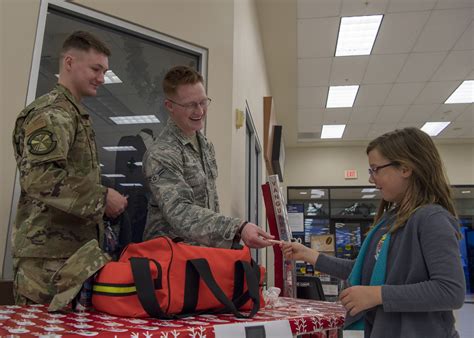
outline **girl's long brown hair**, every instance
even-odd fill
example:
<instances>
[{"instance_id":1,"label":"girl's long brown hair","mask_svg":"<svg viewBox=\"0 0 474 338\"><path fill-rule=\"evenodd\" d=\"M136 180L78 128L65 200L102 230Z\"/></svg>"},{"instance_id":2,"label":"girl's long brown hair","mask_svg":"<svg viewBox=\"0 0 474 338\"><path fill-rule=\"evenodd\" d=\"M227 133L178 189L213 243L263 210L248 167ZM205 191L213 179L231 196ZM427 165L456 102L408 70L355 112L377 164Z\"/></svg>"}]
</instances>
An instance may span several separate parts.
<instances>
[{"instance_id":1,"label":"girl's long brown hair","mask_svg":"<svg viewBox=\"0 0 474 338\"><path fill-rule=\"evenodd\" d=\"M404 226L408 219L416 209L424 205L431 204L439 204L457 218L457 215L453 201L452 194L440 155L430 136L418 129L410 127L386 133L378 137L369 143L366 150L367 155L372 150L377 149L381 155L400 166L405 166L412 169L412 173L406 193L399 205L396 206L397 214L396 221L391 227L390 232L394 232L398 229ZM384 213L389 210L394 206L392 202L382 200L380 204L374 220L374 225L378 222Z\"/></svg>"}]
</instances>

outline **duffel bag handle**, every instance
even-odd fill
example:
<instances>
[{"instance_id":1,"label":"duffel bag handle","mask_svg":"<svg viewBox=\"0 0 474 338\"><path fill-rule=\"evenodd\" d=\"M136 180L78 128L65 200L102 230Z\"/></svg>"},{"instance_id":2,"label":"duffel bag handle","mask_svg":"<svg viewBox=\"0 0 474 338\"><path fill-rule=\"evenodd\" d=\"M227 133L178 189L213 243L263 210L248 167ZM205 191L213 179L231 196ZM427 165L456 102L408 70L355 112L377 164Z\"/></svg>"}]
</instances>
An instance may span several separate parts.
<instances>
[{"instance_id":1,"label":"duffel bag handle","mask_svg":"<svg viewBox=\"0 0 474 338\"><path fill-rule=\"evenodd\" d=\"M240 263L245 273L248 289L248 296L253 300L253 307L249 315L245 315L238 311L236 306L225 294L215 280L213 276L207 260L203 258L188 260L186 267L186 274L185 303L183 307L183 312L194 312L196 308L198 299L199 277L202 278L207 286L217 299L224 305L226 310L232 312L237 318L251 318L256 314L260 306L259 287L259 282L254 270L248 262L240 261ZM234 297L236 296L234 292Z\"/></svg>"},{"instance_id":2,"label":"duffel bag handle","mask_svg":"<svg viewBox=\"0 0 474 338\"><path fill-rule=\"evenodd\" d=\"M155 262L161 275L161 266L156 261L143 257L132 257L129 259L136 289L138 298L144 310L153 318L170 319L174 319L174 316L170 316L164 312L162 310L157 299L154 291L155 289L149 265L150 261Z\"/></svg>"},{"instance_id":3,"label":"duffel bag handle","mask_svg":"<svg viewBox=\"0 0 474 338\"><path fill-rule=\"evenodd\" d=\"M260 269L258 264L251 258L251 263L244 261L236 261L235 265L234 282L234 290L232 300L236 307L238 309L246 303L250 298L249 291L253 292L253 299L259 298L257 299L260 301L259 293ZM257 287L248 288L248 289L245 293L243 292L244 286L244 274L251 274L256 276L257 282Z\"/></svg>"}]
</instances>

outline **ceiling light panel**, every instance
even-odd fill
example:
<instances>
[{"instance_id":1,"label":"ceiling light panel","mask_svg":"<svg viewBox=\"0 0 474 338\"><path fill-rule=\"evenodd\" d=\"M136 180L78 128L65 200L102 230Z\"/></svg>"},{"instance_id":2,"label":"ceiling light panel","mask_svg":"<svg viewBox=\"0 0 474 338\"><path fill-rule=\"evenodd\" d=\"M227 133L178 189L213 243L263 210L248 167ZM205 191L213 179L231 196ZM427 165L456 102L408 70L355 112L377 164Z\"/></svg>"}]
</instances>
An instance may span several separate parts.
<instances>
[{"instance_id":1,"label":"ceiling light panel","mask_svg":"<svg viewBox=\"0 0 474 338\"><path fill-rule=\"evenodd\" d=\"M367 55L370 55L383 17L383 15L373 15L369 16L341 17L338 39L335 56Z\"/></svg>"},{"instance_id":2,"label":"ceiling light panel","mask_svg":"<svg viewBox=\"0 0 474 338\"><path fill-rule=\"evenodd\" d=\"M111 84L122 83L122 81L112 70L108 70L104 75L104 84Z\"/></svg>"},{"instance_id":3,"label":"ceiling light panel","mask_svg":"<svg viewBox=\"0 0 474 338\"><path fill-rule=\"evenodd\" d=\"M121 186L126 187L142 187L143 185L139 183L120 183Z\"/></svg>"},{"instance_id":4,"label":"ceiling light panel","mask_svg":"<svg viewBox=\"0 0 474 338\"><path fill-rule=\"evenodd\" d=\"M431 136L436 136L443 130L452 122L448 121L445 121L447 122L426 122L421 128L421 130Z\"/></svg>"},{"instance_id":5,"label":"ceiling light panel","mask_svg":"<svg viewBox=\"0 0 474 338\"><path fill-rule=\"evenodd\" d=\"M321 139L325 139L342 138L345 128L346 124L341 124L343 125L323 125L321 135Z\"/></svg>"},{"instance_id":6,"label":"ceiling light panel","mask_svg":"<svg viewBox=\"0 0 474 338\"><path fill-rule=\"evenodd\" d=\"M337 108L352 107L354 103L359 87L359 85L351 85L349 86L330 86L329 89L327 102L326 104L326 108Z\"/></svg>"},{"instance_id":7,"label":"ceiling light panel","mask_svg":"<svg viewBox=\"0 0 474 338\"><path fill-rule=\"evenodd\" d=\"M445 104L468 103L474 103L474 80L467 80L461 83L461 84L451 95L445 102Z\"/></svg>"},{"instance_id":8,"label":"ceiling light panel","mask_svg":"<svg viewBox=\"0 0 474 338\"><path fill-rule=\"evenodd\" d=\"M365 195L362 195L362 199L373 199L377 196L374 194L369 194Z\"/></svg>"},{"instance_id":9,"label":"ceiling light panel","mask_svg":"<svg viewBox=\"0 0 474 338\"><path fill-rule=\"evenodd\" d=\"M122 174L102 174L102 176L110 178L123 178L126 176Z\"/></svg>"},{"instance_id":10,"label":"ceiling light panel","mask_svg":"<svg viewBox=\"0 0 474 338\"><path fill-rule=\"evenodd\" d=\"M154 115L134 115L132 116L117 116L109 117L112 121L118 125L129 124L145 124L156 123L160 123L159 119Z\"/></svg>"},{"instance_id":11,"label":"ceiling light panel","mask_svg":"<svg viewBox=\"0 0 474 338\"><path fill-rule=\"evenodd\" d=\"M137 149L135 147L131 146L106 146L102 148L107 151L114 151L118 152L119 151L137 151Z\"/></svg>"}]
</instances>

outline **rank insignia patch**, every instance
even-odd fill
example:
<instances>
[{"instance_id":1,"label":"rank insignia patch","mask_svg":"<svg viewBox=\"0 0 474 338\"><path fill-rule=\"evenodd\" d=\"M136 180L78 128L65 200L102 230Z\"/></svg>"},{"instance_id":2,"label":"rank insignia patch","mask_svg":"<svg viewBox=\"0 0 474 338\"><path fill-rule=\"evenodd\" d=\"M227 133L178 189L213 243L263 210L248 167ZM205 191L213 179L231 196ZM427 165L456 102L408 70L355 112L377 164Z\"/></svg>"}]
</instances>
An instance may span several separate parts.
<instances>
[{"instance_id":1,"label":"rank insignia patch","mask_svg":"<svg viewBox=\"0 0 474 338\"><path fill-rule=\"evenodd\" d=\"M55 149L57 142L53 140L51 132L46 130L40 130L33 133L28 140L28 144L30 153L37 155L44 155L49 153Z\"/></svg>"}]
</instances>

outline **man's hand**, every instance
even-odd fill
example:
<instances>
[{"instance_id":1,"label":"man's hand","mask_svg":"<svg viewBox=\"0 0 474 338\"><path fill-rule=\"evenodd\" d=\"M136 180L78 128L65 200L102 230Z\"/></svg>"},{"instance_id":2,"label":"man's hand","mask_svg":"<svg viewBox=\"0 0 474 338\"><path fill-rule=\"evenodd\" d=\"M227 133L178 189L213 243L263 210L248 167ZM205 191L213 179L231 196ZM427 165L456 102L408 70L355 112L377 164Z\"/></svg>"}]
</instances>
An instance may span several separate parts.
<instances>
[{"instance_id":1,"label":"man's hand","mask_svg":"<svg viewBox=\"0 0 474 338\"><path fill-rule=\"evenodd\" d=\"M108 188L106 200L105 211L105 215L113 219L119 216L124 211L128 204L127 198L122 195L117 191L111 188Z\"/></svg>"},{"instance_id":2,"label":"man's hand","mask_svg":"<svg viewBox=\"0 0 474 338\"><path fill-rule=\"evenodd\" d=\"M247 223L242 230L241 235L242 240L248 247L253 248L261 248L273 245L274 244L265 240L265 238L270 239L274 239L274 237L266 232L255 224L251 223Z\"/></svg>"},{"instance_id":3,"label":"man's hand","mask_svg":"<svg viewBox=\"0 0 474 338\"><path fill-rule=\"evenodd\" d=\"M354 316L364 310L372 308L378 305L382 304L382 297L381 286L352 286L342 291L340 295L340 299L342 303L350 315Z\"/></svg>"}]
</instances>

